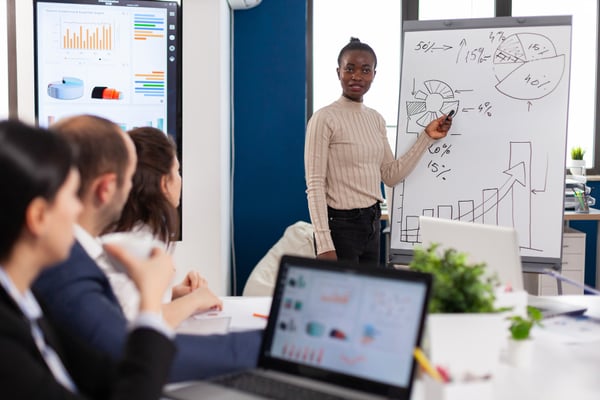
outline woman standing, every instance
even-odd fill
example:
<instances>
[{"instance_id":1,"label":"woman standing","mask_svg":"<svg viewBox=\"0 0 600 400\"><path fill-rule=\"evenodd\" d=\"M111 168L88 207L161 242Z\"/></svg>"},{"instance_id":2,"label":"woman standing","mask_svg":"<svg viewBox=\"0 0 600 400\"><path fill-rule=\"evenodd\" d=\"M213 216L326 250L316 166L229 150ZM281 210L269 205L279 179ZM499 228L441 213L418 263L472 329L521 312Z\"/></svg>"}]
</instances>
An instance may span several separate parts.
<instances>
[{"instance_id":1,"label":"woman standing","mask_svg":"<svg viewBox=\"0 0 600 400\"><path fill-rule=\"evenodd\" d=\"M423 153L434 140L445 137L451 125L451 119L444 116L430 122L413 146L400 159L395 159L387 139L385 121L379 113L363 104L363 97L369 90L376 73L377 59L372 47L353 37L339 53L337 73L342 87L342 95L337 101L315 112L308 122L305 149L305 167L308 202L311 220L314 226L317 251L317 258L338 259L361 263L379 264L380 224L381 181L392 188L410 173Z\"/></svg>"},{"instance_id":2,"label":"woman standing","mask_svg":"<svg viewBox=\"0 0 600 400\"><path fill-rule=\"evenodd\" d=\"M82 207L77 195L79 177L69 145L53 133L14 121L0 123L0 207L0 293L0 384L3 399L158 399L167 376L175 351L171 340L173 333L161 318L161 294L166 288L173 273L173 265L169 256L159 249L155 249L150 259L143 261L136 260L114 245L104 249L124 264L140 292L139 314L128 340L122 361L118 365L67 334L44 317L43 309L30 289L32 282L45 267L66 259L74 241L74 225Z\"/></svg>"}]
</instances>

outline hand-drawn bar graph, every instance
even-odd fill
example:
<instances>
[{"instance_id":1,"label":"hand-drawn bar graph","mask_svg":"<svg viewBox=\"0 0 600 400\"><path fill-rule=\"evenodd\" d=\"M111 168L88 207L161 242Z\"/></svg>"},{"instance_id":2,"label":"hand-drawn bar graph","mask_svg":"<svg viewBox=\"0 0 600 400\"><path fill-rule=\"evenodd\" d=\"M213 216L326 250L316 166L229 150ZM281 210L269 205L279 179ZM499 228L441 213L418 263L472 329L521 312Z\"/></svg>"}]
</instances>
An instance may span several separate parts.
<instances>
[{"instance_id":1,"label":"hand-drawn bar graph","mask_svg":"<svg viewBox=\"0 0 600 400\"><path fill-rule=\"evenodd\" d=\"M494 187L485 187L477 189L473 192L474 198L464 198L442 203L435 201L427 206L420 209L416 207L417 213L404 211L404 199L409 195L405 192L405 182L400 183L396 189L400 192L398 197L399 203L395 208L395 212L401 217L396 218L396 224L400 226L400 242L415 244L421 242L419 230L419 215L495 225L501 225L501 215L504 215L504 219L513 222L513 226L518 230L521 248L536 249L531 236L532 224L532 198L535 194L531 184L532 156L533 150L531 142L510 141L507 164L493 175L490 175L490 181L497 181L498 185Z\"/></svg>"},{"instance_id":2,"label":"hand-drawn bar graph","mask_svg":"<svg viewBox=\"0 0 600 400\"><path fill-rule=\"evenodd\" d=\"M64 23L63 28L62 43L63 49L94 50L112 50L113 46L113 27L109 24L99 24L89 23L85 24L69 23Z\"/></svg>"}]
</instances>

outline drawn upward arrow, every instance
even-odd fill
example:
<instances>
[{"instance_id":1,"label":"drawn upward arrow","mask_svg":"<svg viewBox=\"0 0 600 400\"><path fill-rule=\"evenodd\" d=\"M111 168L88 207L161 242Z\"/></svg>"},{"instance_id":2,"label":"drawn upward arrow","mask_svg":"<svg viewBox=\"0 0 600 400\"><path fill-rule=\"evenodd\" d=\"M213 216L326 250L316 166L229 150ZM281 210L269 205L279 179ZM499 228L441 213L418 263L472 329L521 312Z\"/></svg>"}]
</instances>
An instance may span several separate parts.
<instances>
[{"instance_id":1,"label":"drawn upward arrow","mask_svg":"<svg viewBox=\"0 0 600 400\"><path fill-rule=\"evenodd\" d=\"M503 173L508 175L523 186L525 187L526 182L525 175L525 166L523 162L520 162L507 170L503 171Z\"/></svg>"},{"instance_id":2,"label":"drawn upward arrow","mask_svg":"<svg viewBox=\"0 0 600 400\"><path fill-rule=\"evenodd\" d=\"M484 205L490 208L498 205L511 191L516 182L524 186L526 181L525 165L522 161L506 170L502 173L509 175L508 179L498 188L498 195L497 199L490 197L477 206L473 208L473 217L471 223L485 214ZM457 219L462 219L467 215L459 215Z\"/></svg>"},{"instance_id":3,"label":"drawn upward arrow","mask_svg":"<svg viewBox=\"0 0 600 400\"><path fill-rule=\"evenodd\" d=\"M529 101L527 102L528 108L528 113L530 110L532 105L531 101Z\"/></svg>"}]
</instances>

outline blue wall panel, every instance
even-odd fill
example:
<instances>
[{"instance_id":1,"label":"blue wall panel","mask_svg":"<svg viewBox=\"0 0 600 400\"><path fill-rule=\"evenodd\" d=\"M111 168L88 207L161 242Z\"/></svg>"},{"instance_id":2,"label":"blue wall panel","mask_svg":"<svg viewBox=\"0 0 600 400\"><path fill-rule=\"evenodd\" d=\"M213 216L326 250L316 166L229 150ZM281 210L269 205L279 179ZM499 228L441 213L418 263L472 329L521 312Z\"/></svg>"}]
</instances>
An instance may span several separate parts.
<instances>
[{"instance_id":1,"label":"blue wall panel","mask_svg":"<svg viewBox=\"0 0 600 400\"><path fill-rule=\"evenodd\" d=\"M235 176L234 181L234 234L237 271L237 294L241 294L247 277L255 265L281 236L287 226L299 220L309 221L305 190L303 157L306 115L306 1L287 1L265 0L254 9L234 11L233 55Z\"/></svg>"}]
</instances>

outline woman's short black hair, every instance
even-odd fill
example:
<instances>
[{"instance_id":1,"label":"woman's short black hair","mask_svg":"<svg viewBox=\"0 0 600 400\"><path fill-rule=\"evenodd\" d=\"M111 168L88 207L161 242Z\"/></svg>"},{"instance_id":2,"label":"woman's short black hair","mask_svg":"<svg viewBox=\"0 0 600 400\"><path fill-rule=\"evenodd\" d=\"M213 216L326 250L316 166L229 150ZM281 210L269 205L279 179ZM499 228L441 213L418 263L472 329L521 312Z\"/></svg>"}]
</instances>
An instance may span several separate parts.
<instances>
[{"instance_id":1,"label":"woman's short black hair","mask_svg":"<svg viewBox=\"0 0 600 400\"><path fill-rule=\"evenodd\" d=\"M373 49L367 44L360 41L360 39L351 36L349 43L344 46L341 50L338 56L337 63L338 61L338 66L341 66L341 60L345 52L355 50L367 51L373 56L374 60L374 64L373 68L377 67L377 57Z\"/></svg>"},{"instance_id":2,"label":"woman's short black hair","mask_svg":"<svg viewBox=\"0 0 600 400\"><path fill-rule=\"evenodd\" d=\"M8 257L24 226L26 209L34 198L41 197L49 201L53 201L56 194L65 181L71 169L74 165L74 157L72 149L65 140L44 129L36 128L15 120L0 121L0 262Z\"/></svg>"}]
</instances>

